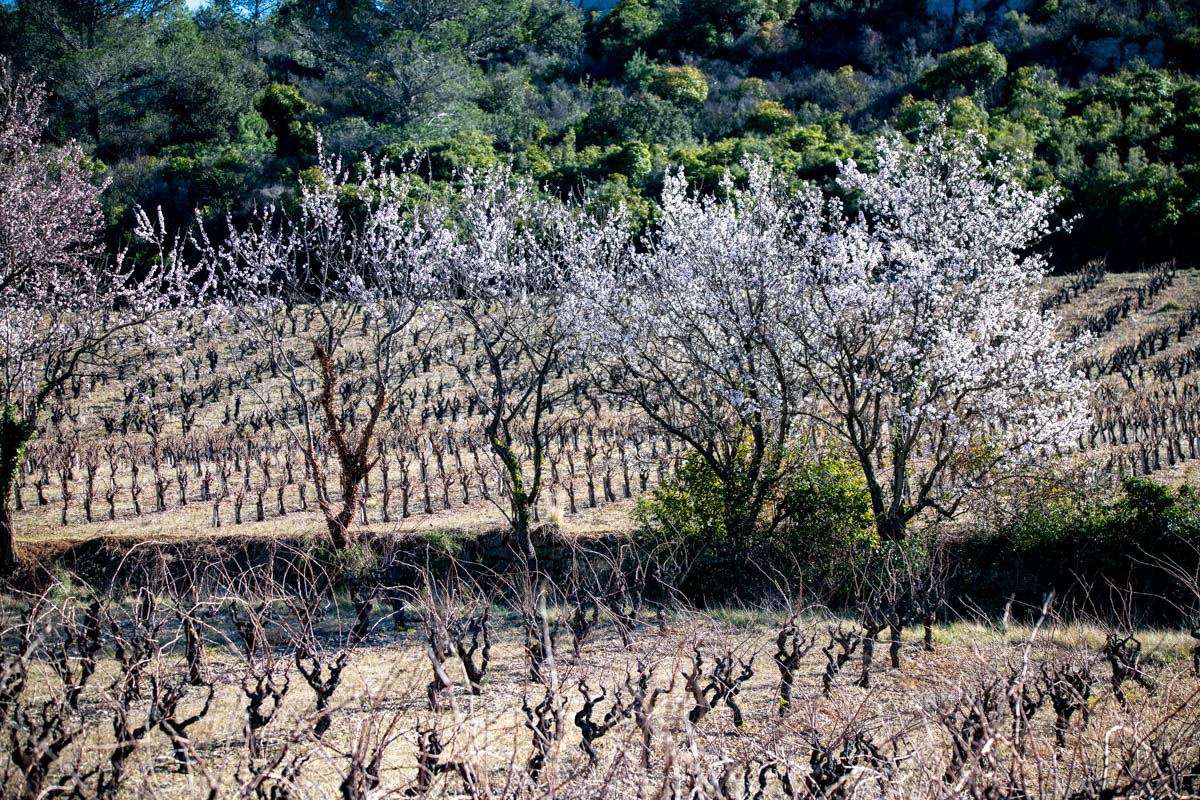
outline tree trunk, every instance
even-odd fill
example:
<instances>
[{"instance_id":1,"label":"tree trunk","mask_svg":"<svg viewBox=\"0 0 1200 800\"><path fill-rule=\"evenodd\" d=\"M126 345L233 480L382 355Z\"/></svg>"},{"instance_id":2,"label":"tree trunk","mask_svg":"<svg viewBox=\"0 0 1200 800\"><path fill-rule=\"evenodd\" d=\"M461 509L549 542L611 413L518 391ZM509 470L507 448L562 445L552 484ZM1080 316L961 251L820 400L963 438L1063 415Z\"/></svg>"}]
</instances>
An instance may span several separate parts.
<instances>
[{"instance_id":1,"label":"tree trunk","mask_svg":"<svg viewBox=\"0 0 1200 800\"><path fill-rule=\"evenodd\" d=\"M350 544L349 527L352 523L356 503L346 503L338 514L332 516L327 519L327 525L330 538L335 549L339 551L345 550Z\"/></svg>"},{"instance_id":2,"label":"tree trunk","mask_svg":"<svg viewBox=\"0 0 1200 800\"><path fill-rule=\"evenodd\" d=\"M514 490L511 504L513 519L512 525L514 537L524 557L529 559L531 563L537 559L530 533L530 518L528 504L523 491Z\"/></svg>"},{"instance_id":3,"label":"tree trunk","mask_svg":"<svg viewBox=\"0 0 1200 800\"><path fill-rule=\"evenodd\" d=\"M536 562L536 555L530 533L530 500L523 485L519 462L516 461L515 456L509 448L503 448L501 455L508 470L511 484L511 492L510 505L514 538L523 556L532 564Z\"/></svg>"},{"instance_id":4,"label":"tree trunk","mask_svg":"<svg viewBox=\"0 0 1200 800\"><path fill-rule=\"evenodd\" d=\"M870 684L870 670L873 659L875 639L874 636L864 636L862 643L862 669L860 678L857 685L863 688L869 688Z\"/></svg>"},{"instance_id":5,"label":"tree trunk","mask_svg":"<svg viewBox=\"0 0 1200 800\"><path fill-rule=\"evenodd\" d=\"M341 509L334 512L327 496L321 469L314 458L309 457L316 476L318 501L326 517L329 534L335 549L342 551L351 544L349 529L362 498L362 488L375 462L368 456L374 449L374 431L386 403L386 393L382 387L378 387L371 406L369 417L355 438L347 431L334 406L335 389L338 383L334 360L318 343L313 349L322 377L322 388L318 399L325 416L325 425L340 466Z\"/></svg>"},{"instance_id":6,"label":"tree trunk","mask_svg":"<svg viewBox=\"0 0 1200 800\"><path fill-rule=\"evenodd\" d=\"M12 512L7 493L0 497L0 575L12 574L17 565L17 559L15 545L15 531Z\"/></svg>"},{"instance_id":7,"label":"tree trunk","mask_svg":"<svg viewBox=\"0 0 1200 800\"><path fill-rule=\"evenodd\" d=\"M892 514L884 512L876 515L876 526L879 539L882 543L904 541L906 536L906 524Z\"/></svg>"},{"instance_id":8,"label":"tree trunk","mask_svg":"<svg viewBox=\"0 0 1200 800\"><path fill-rule=\"evenodd\" d=\"M33 425L18 418L16 408L7 406L0 417L0 575L13 573L17 565L17 557L15 541L15 526L11 504L14 484L25 454L26 447L33 435Z\"/></svg>"},{"instance_id":9,"label":"tree trunk","mask_svg":"<svg viewBox=\"0 0 1200 800\"><path fill-rule=\"evenodd\" d=\"M523 556L532 563L536 562L536 556L529 530L531 501L535 500L526 491L522 478L520 462L514 450L503 442L493 433L491 437L493 449L501 459L510 480L511 497L510 501L512 532ZM534 479L536 485L537 475Z\"/></svg>"}]
</instances>

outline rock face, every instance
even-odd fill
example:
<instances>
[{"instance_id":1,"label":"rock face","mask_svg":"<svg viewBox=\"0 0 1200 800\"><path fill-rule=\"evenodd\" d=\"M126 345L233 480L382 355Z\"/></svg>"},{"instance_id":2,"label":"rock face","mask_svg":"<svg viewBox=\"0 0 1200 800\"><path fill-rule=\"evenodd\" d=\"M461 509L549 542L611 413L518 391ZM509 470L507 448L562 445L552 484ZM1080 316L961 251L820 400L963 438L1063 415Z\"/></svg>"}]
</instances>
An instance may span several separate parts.
<instances>
[{"instance_id":1,"label":"rock face","mask_svg":"<svg viewBox=\"0 0 1200 800\"><path fill-rule=\"evenodd\" d=\"M1157 68L1163 66L1165 46L1161 39L1152 39L1143 45L1117 37L1107 37L1089 41L1083 48L1094 70L1111 70L1141 62L1152 68Z\"/></svg>"},{"instance_id":2,"label":"rock face","mask_svg":"<svg viewBox=\"0 0 1200 800\"><path fill-rule=\"evenodd\" d=\"M1033 0L1005 0L1001 3L997 0L927 0L926 5L927 13L931 16L941 16L947 18L952 18L956 12L960 15L971 13L994 15L1001 18L1011 10L1025 11L1033 4Z\"/></svg>"},{"instance_id":3,"label":"rock face","mask_svg":"<svg viewBox=\"0 0 1200 800\"><path fill-rule=\"evenodd\" d=\"M1121 37L1102 37L1079 43L1078 46L1094 71L1109 71L1140 64L1153 68L1161 68L1165 62L1165 45L1162 39L1156 38L1134 42ZM926 13L932 17L941 17L948 20L970 14L982 16L988 26L1000 26L1010 11L1025 12L1035 5L1034 0L926 0ZM605 0L592 0L599 3Z\"/></svg>"}]
</instances>

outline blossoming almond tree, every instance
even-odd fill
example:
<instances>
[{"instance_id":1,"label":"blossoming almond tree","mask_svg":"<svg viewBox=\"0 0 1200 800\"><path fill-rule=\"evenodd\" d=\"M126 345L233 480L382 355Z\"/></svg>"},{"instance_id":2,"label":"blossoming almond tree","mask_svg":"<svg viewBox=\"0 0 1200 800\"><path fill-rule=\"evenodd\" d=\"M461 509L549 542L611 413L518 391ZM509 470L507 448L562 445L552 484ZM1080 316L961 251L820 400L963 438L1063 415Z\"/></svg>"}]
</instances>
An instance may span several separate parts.
<instances>
[{"instance_id":1,"label":"blossoming almond tree","mask_svg":"<svg viewBox=\"0 0 1200 800\"><path fill-rule=\"evenodd\" d=\"M757 525L777 526L785 516L774 513L764 521L763 513L784 475L784 456L795 418L795 384L779 327L796 288L797 268L820 238L822 198L819 191L790 192L767 164L750 163L748 186L737 189L727 177L719 199L691 192L682 173L669 173L665 183L659 225L625 270L587 270L580 273L579 317L605 389L636 404L667 433L683 441L701 457L721 483L726 506L722 523L730 547L744 545Z\"/></svg>"},{"instance_id":2,"label":"blossoming almond tree","mask_svg":"<svg viewBox=\"0 0 1200 800\"><path fill-rule=\"evenodd\" d=\"M0 59L0 405L0 571L11 571L18 563L11 503L12 486L47 401L71 379L103 375L119 361L138 354L155 333L149 323L190 294L189 274L174 262L159 261L136 267L121 257L111 264L102 257L99 235L103 221L97 195L104 189L90 181L82 150L73 143L57 150L43 145L45 90L27 77L14 74L7 61Z\"/></svg>"},{"instance_id":3,"label":"blossoming almond tree","mask_svg":"<svg viewBox=\"0 0 1200 800\"><path fill-rule=\"evenodd\" d=\"M216 242L201 228L195 238L202 266L219 281L218 307L237 330L262 346L292 401L284 407L269 401L264 387L250 383L265 408L288 433L304 454L333 546L340 551L353 543L351 527L361 499L363 483L375 461L374 433L394 391L414 372L418 353L431 342L437 319L428 306L438 295L438 260L449 251L452 238L444 206L416 200L425 182L413 171L395 172L366 164L359 179L352 179L339 160L322 153L316 173L301 188L299 210L293 219L266 207L244 231L230 225L223 241ZM339 382L351 357L365 364L369 378L365 392L347 392L339 405ZM332 449L339 470L334 494L319 455L326 448ZM161 239L161 235L143 225L143 235Z\"/></svg>"},{"instance_id":4,"label":"blossoming almond tree","mask_svg":"<svg viewBox=\"0 0 1200 800\"><path fill-rule=\"evenodd\" d=\"M581 210L537 194L534 185L503 168L479 174L465 173L455 199L458 239L453 252L442 258L450 298L442 307L453 335L467 339L445 349L445 360L454 368L483 416L484 431L492 449L504 467L508 483L508 507L503 509L520 550L530 561L535 557L530 536L531 512L540 497L547 444L571 416L568 410L579 388L580 368L576 337L578 305L571 302L580 273L612 270L627 256L628 224L621 218L593 219Z\"/></svg>"},{"instance_id":5,"label":"blossoming almond tree","mask_svg":"<svg viewBox=\"0 0 1200 800\"><path fill-rule=\"evenodd\" d=\"M897 135L884 137L878 146L878 172L864 173L852 161L841 167L842 186L859 197L861 215L850 219L834 210L825 223L831 232L819 252L804 265L806 275L784 319L791 338L790 360L807 400L796 408L852 449L865 475L878 534L884 540L902 540L908 524L926 508L951 517L966 497L1013 470L1071 446L1086 420L1087 389L1075 363L1081 344L1064 339L1054 316L1039 308L1047 262L1033 249L1049 231L1055 192L1030 190L1022 184L1019 163L985 161L985 138L933 130L911 147Z\"/></svg>"}]
</instances>

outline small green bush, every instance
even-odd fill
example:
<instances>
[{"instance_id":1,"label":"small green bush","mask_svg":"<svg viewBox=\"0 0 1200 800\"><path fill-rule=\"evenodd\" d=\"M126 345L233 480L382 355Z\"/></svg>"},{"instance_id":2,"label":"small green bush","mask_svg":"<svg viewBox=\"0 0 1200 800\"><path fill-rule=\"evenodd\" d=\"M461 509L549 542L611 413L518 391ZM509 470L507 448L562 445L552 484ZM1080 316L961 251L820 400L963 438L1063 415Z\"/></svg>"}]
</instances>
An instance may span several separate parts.
<instances>
[{"instance_id":1,"label":"small green bush","mask_svg":"<svg viewBox=\"0 0 1200 800\"><path fill-rule=\"evenodd\" d=\"M1133 591L1139 611L1156 620L1176 616L1195 602L1153 561L1169 560L1189 571L1196 567L1197 546L1200 542L1200 499L1188 486L1176 491L1147 478L1126 478L1117 497L1111 501L1081 504L1064 501L1045 503L1030 509L1008 524L984 536L961 543L957 548L958 569L955 592L969 596L974 604L995 610L1011 598L1033 613L1047 593L1054 590L1061 604L1087 603L1090 611L1121 610L1111 604L1111 590Z\"/></svg>"},{"instance_id":2,"label":"small green bush","mask_svg":"<svg viewBox=\"0 0 1200 800\"><path fill-rule=\"evenodd\" d=\"M654 167L652 154L650 149L645 143L635 140L623 144L616 150L608 156L607 165L611 174L620 174L625 176L634 184L640 184L646 180L652 172Z\"/></svg>"},{"instance_id":3,"label":"small green bush","mask_svg":"<svg viewBox=\"0 0 1200 800\"><path fill-rule=\"evenodd\" d=\"M682 108L696 107L704 103L710 91L704 74L699 68L692 66L667 66L655 69L650 73L649 88L660 97Z\"/></svg>"},{"instance_id":4,"label":"small green bush","mask_svg":"<svg viewBox=\"0 0 1200 800\"><path fill-rule=\"evenodd\" d=\"M794 127L797 123L795 115L780 103L773 100L766 99L759 102L748 117L746 127L748 131L764 134L774 134Z\"/></svg>"},{"instance_id":5,"label":"small green bush","mask_svg":"<svg viewBox=\"0 0 1200 800\"><path fill-rule=\"evenodd\" d=\"M463 543L461 539L448 532L440 530L430 530L424 535L430 554L452 558L456 558L462 551Z\"/></svg>"},{"instance_id":6,"label":"small green bush","mask_svg":"<svg viewBox=\"0 0 1200 800\"><path fill-rule=\"evenodd\" d=\"M269 83L255 99L255 109L265 121L270 132L276 139L276 154L281 157L291 156L301 151L312 151L315 147L315 129L307 118L319 112L319 108L304 99L296 87L281 83Z\"/></svg>"},{"instance_id":7,"label":"small green bush","mask_svg":"<svg viewBox=\"0 0 1200 800\"><path fill-rule=\"evenodd\" d=\"M991 41L952 50L941 55L936 65L921 77L919 84L926 90L946 94L959 92L968 94L991 87L1006 75L1008 67L1007 60Z\"/></svg>"},{"instance_id":8,"label":"small green bush","mask_svg":"<svg viewBox=\"0 0 1200 800\"><path fill-rule=\"evenodd\" d=\"M857 464L832 455L813 460L794 450L781 459L781 478L749 535L728 529L728 520L738 518L731 493L701 456L691 452L684 458L675 476L639 502L635 512L640 542L650 547L672 549L686 566L680 590L693 599L710 602L753 595L794 584L835 583L843 579L850 562L844 557L855 546L870 542L873 530L868 493Z\"/></svg>"}]
</instances>

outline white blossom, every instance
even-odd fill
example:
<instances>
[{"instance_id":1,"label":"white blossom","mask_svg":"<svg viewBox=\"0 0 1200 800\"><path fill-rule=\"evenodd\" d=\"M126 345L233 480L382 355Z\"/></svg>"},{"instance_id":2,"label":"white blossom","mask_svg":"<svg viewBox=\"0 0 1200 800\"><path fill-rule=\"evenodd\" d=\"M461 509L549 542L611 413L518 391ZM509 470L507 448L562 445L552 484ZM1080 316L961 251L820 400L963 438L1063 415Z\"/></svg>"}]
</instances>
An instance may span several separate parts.
<instances>
[{"instance_id":1,"label":"white blossom","mask_svg":"<svg viewBox=\"0 0 1200 800\"><path fill-rule=\"evenodd\" d=\"M801 411L851 446L866 474L881 535L900 536L906 523L927 507L953 515L968 492L1011 470L1071 447L1086 423L1087 384L1074 366L1082 342L1064 340L1054 316L1039 309L1047 263L1035 248L1048 232L1057 193L1025 188L1017 163L984 161L986 141L979 135L956 136L935 130L911 148L897 135L884 136L878 147L878 171L866 174L852 162L842 165L840 183L860 203L858 216L830 215L825 223L832 233L805 268L804 288L794 294L786 323L793 363L810 400Z\"/></svg>"}]
</instances>

